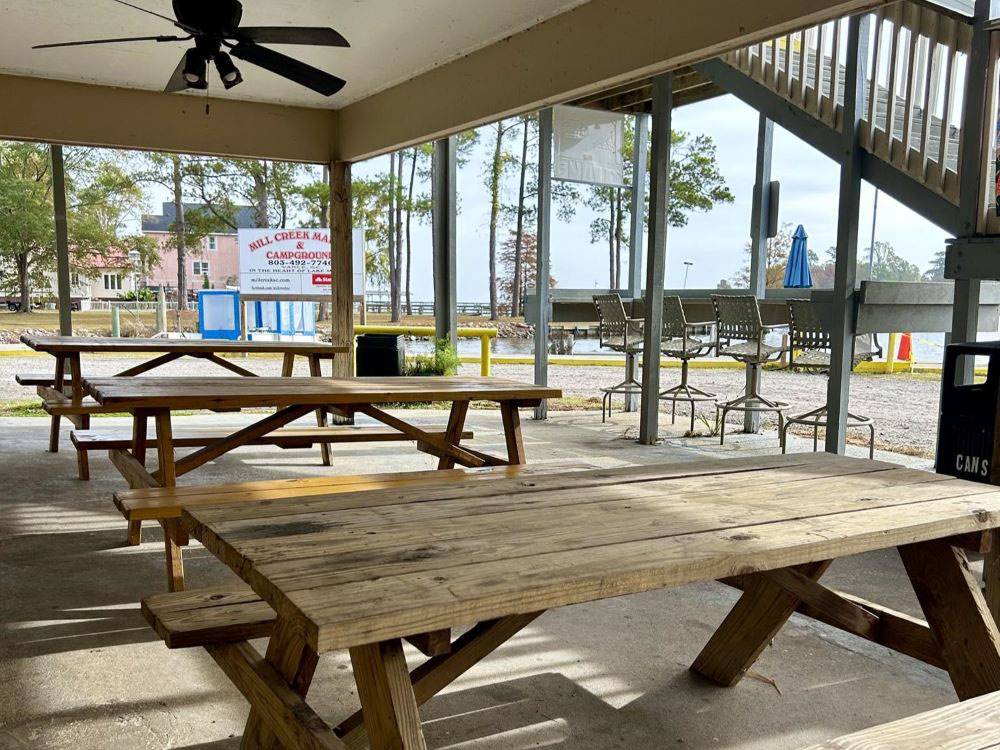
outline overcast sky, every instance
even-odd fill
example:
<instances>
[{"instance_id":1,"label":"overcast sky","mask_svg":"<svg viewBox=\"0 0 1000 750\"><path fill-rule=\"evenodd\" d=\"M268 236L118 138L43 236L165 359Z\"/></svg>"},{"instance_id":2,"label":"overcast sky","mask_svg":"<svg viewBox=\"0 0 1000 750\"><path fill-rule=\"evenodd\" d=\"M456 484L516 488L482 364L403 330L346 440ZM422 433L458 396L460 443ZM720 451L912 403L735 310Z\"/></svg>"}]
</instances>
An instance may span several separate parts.
<instances>
[{"instance_id":1,"label":"overcast sky","mask_svg":"<svg viewBox=\"0 0 1000 750\"><path fill-rule=\"evenodd\" d=\"M721 278L730 278L742 265L749 232L758 113L730 95L677 109L674 114L674 130L709 134L717 144L719 166L736 200L702 214L692 214L687 226L668 230L667 288L682 286L685 261L692 261L688 288L714 288ZM835 163L782 129L775 128L772 178L781 181L780 221L806 226L811 247L822 254L836 239L838 172ZM487 256L488 252L489 197L481 176L493 142L485 130L480 143L457 177L461 206L458 222L458 297L464 301L488 300ZM607 246L590 244L589 225L594 214L582 205L571 222L552 221L552 272L561 288L593 288L607 285ZM925 270L932 255L943 248L947 234L883 193L879 199L876 239L891 242L899 254ZM430 227L422 224L414 229L414 298L432 300ZM863 185L859 247L869 246L874 188ZM370 175L388 169L388 156L355 166L355 175ZM507 202L516 198L514 177L507 181Z\"/></svg>"}]
</instances>

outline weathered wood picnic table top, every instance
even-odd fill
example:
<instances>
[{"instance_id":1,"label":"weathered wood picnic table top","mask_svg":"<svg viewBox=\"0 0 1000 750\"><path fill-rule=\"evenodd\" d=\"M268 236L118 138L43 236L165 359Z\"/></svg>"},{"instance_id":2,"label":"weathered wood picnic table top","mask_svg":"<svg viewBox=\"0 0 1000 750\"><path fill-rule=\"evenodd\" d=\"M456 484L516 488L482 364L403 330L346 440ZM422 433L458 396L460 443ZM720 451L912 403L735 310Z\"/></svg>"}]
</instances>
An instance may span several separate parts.
<instances>
[{"instance_id":1,"label":"weathered wood picnic table top","mask_svg":"<svg viewBox=\"0 0 1000 750\"><path fill-rule=\"evenodd\" d=\"M744 591L690 668L720 686L738 683L795 611L947 671L961 700L1000 690L1000 631L970 570L964 549L996 542L1000 523L1000 488L869 460L824 454L800 454L593 470L429 489L383 490L183 509L183 527L232 569L276 613L265 658L235 633L233 642L205 643L209 652L252 705L243 747L269 746L276 733L288 746L425 750L418 707L550 608L718 579ZM896 547L927 621L823 586L818 580L837 557ZM304 702L320 653L348 648L362 709L331 728ZM220 631L244 625L241 606L258 622L261 604L237 595L231 607L202 603L205 593L183 593L165 603L178 611L163 617L195 617L202 632ZM421 641L449 639L450 648L409 670L402 640ZM473 627L451 642L451 628L468 624Z\"/></svg>"},{"instance_id":2,"label":"weathered wood picnic table top","mask_svg":"<svg viewBox=\"0 0 1000 750\"><path fill-rule=\"evenodd\" d=\"M127 378L119 377L86 379L87 392L100 404L128 409L170 408L174 409L205 408L215 406L242 407L304 405L346 406L398 402L481 400L526 403L562 396L559 389L492 377L465 377L425 376L419 377L297 378L293 379L273 377L241 378L224 377L216 378Z\"/></svg>"},{"instance_id":3,"label":"weathered wood picnic table top","mask_svg":"<svg viewBox=\"0 0 1000 750\"><path fill-rule=\"evenodd\" d=\"M823 454L716 460L586 471L406 493L381 491L271 503L257 502L184 511L188 529L283 616L291 617L317 652L619 595L781 568L1000 526L1000 488L878 462Z\"/></svg>"},{"instance_id":4,"label":"weathered wood picnic table top","mask_svg":"<svg viewBox=\"0 0 1000 750\"><path fill-rule=\"evenodd\" d=\"M345 345L296 341L277 341L208 339L160 338L84 337L37 336L21 334L20 341L34 350L52 353L103 353L126 352L159 353L197 353L201 352L224 353L228 352L241 353L245 352L315 354L345 353L349 348Z\"/></svg>"}]
</instances>

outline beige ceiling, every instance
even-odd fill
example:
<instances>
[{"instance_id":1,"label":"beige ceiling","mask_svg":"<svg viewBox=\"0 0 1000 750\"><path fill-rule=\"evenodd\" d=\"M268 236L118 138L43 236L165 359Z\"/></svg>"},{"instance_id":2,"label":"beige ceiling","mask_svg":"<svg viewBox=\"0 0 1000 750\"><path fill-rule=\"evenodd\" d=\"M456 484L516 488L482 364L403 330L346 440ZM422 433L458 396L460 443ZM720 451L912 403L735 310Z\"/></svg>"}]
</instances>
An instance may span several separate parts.
<instances>
[{"instance_id":1,"label":"beige ceiling","mask_svg":"<svg viewBox=\"0 0 1000 750\"><path fill-rule=\"evenodd\" d=\"M211 96L293 105L340 108L587 2L583 0L330 0L244 0L244 25L305 25L332 26L346 36L353 46L349 49L272 45L278 50L347 79L348 84L339 94L328 99L246 63L238 62L246 81L227 93L213 78ZM0 72L161 91L186 47L184 43L143 42L51 50L31 50L33 44L107 37L171 34L171 24L108 0L0 0ZM135 4L172 17L170 0L133 0Z\"/></svg>"}]
</instances>

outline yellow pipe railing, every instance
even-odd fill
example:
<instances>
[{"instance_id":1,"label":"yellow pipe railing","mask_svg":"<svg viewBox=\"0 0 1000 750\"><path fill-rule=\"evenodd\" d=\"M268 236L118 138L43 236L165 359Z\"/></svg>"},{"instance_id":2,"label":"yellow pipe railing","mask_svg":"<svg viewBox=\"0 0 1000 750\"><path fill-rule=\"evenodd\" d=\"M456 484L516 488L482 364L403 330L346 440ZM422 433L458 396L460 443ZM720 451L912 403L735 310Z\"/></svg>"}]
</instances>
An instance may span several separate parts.
<instances>
[{"instance_id":1,"label":"yellow pipe railing","mask_svg":"<svg viewBox=\"0 0 1000 750\"><path fill-rule=\"evenodd\" d=\"M491 365L492 359L490 341L497 336L497 330L492 328L477 328L460 327L456 330L458 338L479 338L481 350L480 356L481 376L487 376L491 375ZM379 325L356 325L354 329L355 335L371 333L375 334L408 335L434 338L436 334L436 328L429 326Z\"/></svg>"}]
</instances>

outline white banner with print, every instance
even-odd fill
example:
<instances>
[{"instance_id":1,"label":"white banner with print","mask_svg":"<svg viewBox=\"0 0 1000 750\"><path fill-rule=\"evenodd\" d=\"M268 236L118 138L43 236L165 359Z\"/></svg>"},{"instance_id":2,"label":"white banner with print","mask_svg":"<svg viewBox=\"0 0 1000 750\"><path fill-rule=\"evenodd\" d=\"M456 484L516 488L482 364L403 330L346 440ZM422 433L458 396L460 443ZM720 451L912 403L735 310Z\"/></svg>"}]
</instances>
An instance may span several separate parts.
<instances>
[{"instance_id":1,"label":"white banner with print","mask_svg":"<svg viewBox=\"0 0 1000 750\"><path fill-rule=\"evenodd\" d=\"M624 186L624 152L625 116L621 114L568 106L556 106L554 110L553 124L554 132L553 179L609 186Z\"/></svg>"}]
</instances>

